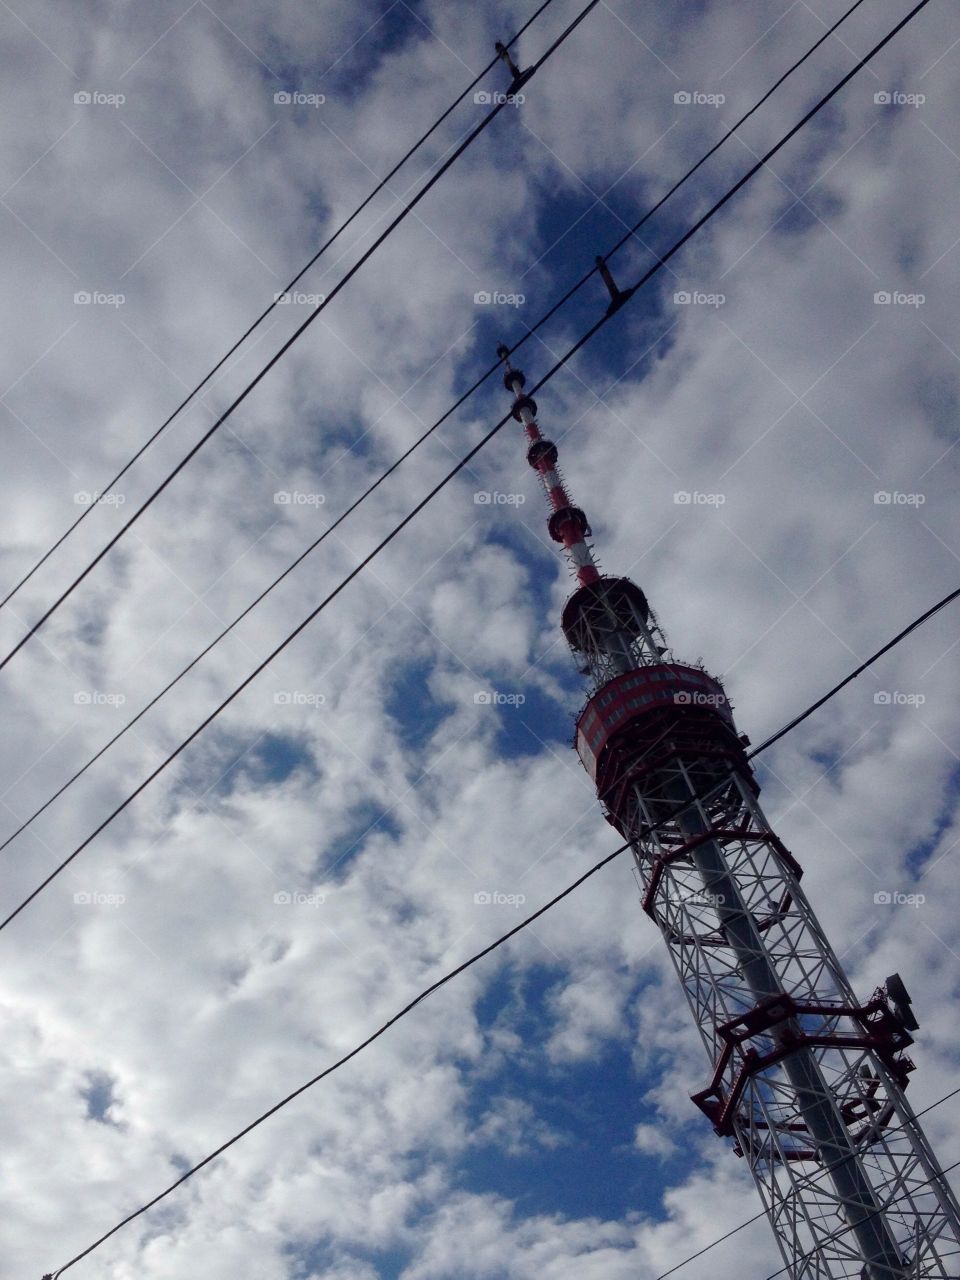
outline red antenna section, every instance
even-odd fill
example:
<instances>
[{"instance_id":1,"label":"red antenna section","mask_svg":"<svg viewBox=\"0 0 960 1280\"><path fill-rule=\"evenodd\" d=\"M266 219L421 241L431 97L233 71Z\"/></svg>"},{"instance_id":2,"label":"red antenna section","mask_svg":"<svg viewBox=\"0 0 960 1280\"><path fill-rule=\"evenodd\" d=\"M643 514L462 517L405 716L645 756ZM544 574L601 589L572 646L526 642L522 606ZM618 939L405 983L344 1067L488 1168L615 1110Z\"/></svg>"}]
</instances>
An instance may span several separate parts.
<instances>
[{"instance_id":1,"label":"red antenna section","mask_svg":"<svg viewBox=\"0 0 960 1280\"><path fill-rule=\"evenodd\" d=\"M587 586L599 582L601 576L586 539L593 535L583 510L572 503L557 468L558 454L557 446L541 434L537 421L537 404L531 397L524 394L525 374L510 365L507 349L501 346L498 351L506 366L503 385L515 396L511 414L521 424L530 443L527 453L528 463L539 475L552 510L548 525L551 538L562 545L580 585Z\"/></svg>"}]
</instances>

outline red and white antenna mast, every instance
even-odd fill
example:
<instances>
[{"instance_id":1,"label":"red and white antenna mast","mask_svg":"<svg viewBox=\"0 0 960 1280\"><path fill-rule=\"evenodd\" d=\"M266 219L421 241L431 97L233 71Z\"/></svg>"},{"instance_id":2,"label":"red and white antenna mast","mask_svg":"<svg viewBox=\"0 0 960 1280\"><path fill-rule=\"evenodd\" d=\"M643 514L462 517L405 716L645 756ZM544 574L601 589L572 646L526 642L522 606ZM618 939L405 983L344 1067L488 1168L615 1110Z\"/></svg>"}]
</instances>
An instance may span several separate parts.
<instances>
[{"instance_id":1,"label":"red and white antenna mast","mask_svg":"<svg viewBox=\"0 0 960 1280\"><path fill-rule=\"evenodd\" d=\"M527 460L541 478L551 509L548 531L563 546L578 585L563 611L562 630L593 688L577 722L575 745L609 822L630 842L643 889L643 908L661 931L710 1061L712 1078L693 1100L751 1169L791 1280L956 1280L960 1277L960 1207L903 1092L914 1065L906 1054L917 1026L903 982L895 975L863 1002L858 1001L800 886L801 867L774 833L758 804L759 789L721 683L701 668L674 662L642 591L627 578L601 575L587 540L592 535L585 513L571 502L557 467L557 447L540 433L536 403L522 391L526 380L500 345L505 387L514 397L512 412L528 438ZM605 273L614 308L621 297Z\"/></svg>"},{"instance_id":2,"label":"red and white antenna mast","mask_svg":"<svg viewBox=\"0 0 960 1280\"><path fill-rule=\"evenodd\" d=\"M572 503L558 467L557 445L542 436L537 421L537 403L523 392L525 375L510 365L508 349L501 345L497 352L505 364L504 385L514 396L512 415L523 427L528 440L527 461L541 479L551 510L547 528L552 539L561 544L579 586L563 612L562 626L572 647L587 663L581 670L599 687L609 678L650 662L659 662L666 649L642 591L627 578L602 576L587 540L593 535L584 511Z\"/></svg>"}]
</instances>

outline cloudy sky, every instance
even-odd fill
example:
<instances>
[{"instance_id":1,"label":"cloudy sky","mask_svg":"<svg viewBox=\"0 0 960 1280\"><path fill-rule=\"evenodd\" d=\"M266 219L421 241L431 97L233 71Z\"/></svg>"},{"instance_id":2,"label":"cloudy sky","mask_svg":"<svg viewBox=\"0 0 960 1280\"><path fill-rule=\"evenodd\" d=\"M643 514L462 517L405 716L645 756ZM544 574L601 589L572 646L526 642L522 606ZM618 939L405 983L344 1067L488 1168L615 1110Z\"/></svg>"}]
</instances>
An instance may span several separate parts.
<instances>
[{"instance_id":1,"label":"cloudy sky","mask_svg":"<svg viewBox=\"0 0 960 1280\"><path fill-rule=\"evenodd\" d=\"M32 1278L53 1269L616 845L568 741L583 690L556 626L571 580L546 532L539 492L511 425L1 938L2 1277ZM936 0L537 399L606 570L631 574L649 595L679 658L701 659L727 682L742 729L759 741L958 582L956 418L960 388L960 157L956 142L960 14ZM3 0L0 412L4 445L0 586L11 587L477 72L536 5L430 2ZM10 833L229 622L511 343L842 13L847 0L603 0L83 585L3 673L0 839ZM710 1074L658 937L622 859L69 1274L118 1280L511 1277L651 1280L759 1206L744 1169L688 1100ZM759 770L769 815L807 872L808 891L861 994L901 970L921 1019L911 1097L923 1107L954 1084L960 943L956 887L960 771L956 615L945 612L765 757ZM508 399L494 378L168 697L3 853L2 908L12 908L223 698L505 411ZM469 97L50 562L0 613L4 653L246 384L488 108ZM911 7L907 0L869 0L611 264L621 285L634 278ZM534 381L607 305L595 279L516 358ZM710 1255L718 1280L772 1272L780 1262L763 1221ZM557 0L521 40L519 62L533 62L582 6ZM927 1127L944 1154L960 1137L956 1102L932 1112Z\"/></svg>"}]
</instances>

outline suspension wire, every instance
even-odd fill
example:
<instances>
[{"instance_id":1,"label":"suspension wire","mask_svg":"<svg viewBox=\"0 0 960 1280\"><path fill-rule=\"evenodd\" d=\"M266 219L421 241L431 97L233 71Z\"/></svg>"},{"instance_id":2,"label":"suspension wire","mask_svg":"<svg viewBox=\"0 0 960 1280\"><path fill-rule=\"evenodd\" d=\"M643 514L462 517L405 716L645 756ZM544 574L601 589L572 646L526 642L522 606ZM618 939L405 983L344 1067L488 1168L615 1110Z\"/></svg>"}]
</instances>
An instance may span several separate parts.
<instances>
[{"instance_id":1,"label":"suspension wire","mask_svg":"<svg viewBox=\"0 0 960 1280\"><path fill-rule=\"evenodd\" d=\"M227 696L65 859L0 922L1 932L156 778L160 775L213 720L338 596L469 463L512 418L512 411L503 416L339 583ZM721 208L753 177L883 48L931 1L919 0L914 8L898 23L830 90L660 257L631 288L618 294L619 302L607 310L553 365L531 389L531 395L549 382L585 344L618 313ZM592 0L575 21L581 21L598 0Z\"/></svg>"},{"instance_id":2,"label":"suspension wire","mask_svg":"<svg viewBox=\"0 0 960 1280\"><path fill-rule=\"evenodd\" d=\"M723 778L697 791L665 817L644 826L636 836L605 856L547 902L495 940L424 989L375 1031L332 1064L292 1091L187 1170L158 1194L125 1217L86 1248L43 1280L55 1280L76 1263L94 1251L125 1226L148 1211L248 1134L305 1092L352 1060L434 993L503 945L549 911L627 850L667 825L676 821L725 782L736 776L736 770L730 769ZM882 655L912 632L913 626L905 629L858 668L858 674L870 667ZM754 758L807 717L803 714L795 719L787 726L749 754ZM849 677L837 684L813 706L823 706L849 682ZM675 1267L674 1271L704 1253L705 1249ZM761 1214L739 1225L738 1230L757 1220ZM959 1087L940 1101L945 1101L959 1091ZM935 609L927 612L924 617L931 617Z\"/></svg>"},{"instance_id":3,"label":"suspension wire","mask_svg":"<svg viewBox=\"0 0 960 1280\"><path fill-rule=\"evenodd\" d=\"M502 60L499 52L410 148L368 195L336 229L285 287L280 294L249 326L230 348L108 483L96 490L101 494L108 493L190 403L280 303L280 298L291 290L424 144L482 79ZM1 610L69 537L93 509L95 503L83 508L78 517L0 601ZM503 47L509 50L554 0L544 0L528 20Z\"/></svg>"},{"instance_id":4,"label":"suspension wire","mask_svg":"<svg viewBox=\"0 0 960 1280\"><path fill-rule=\"evenodd\" d=\"M414 452L502 366L499 359L438 419L372 483L202 650L38 808L0 843L0 853L15 840L52 804L145 715L322 543ZM717 143L672 186L607 253L604 261L609 260L623 245L771 96L865 0L855 1L837 20L720 139ZM595 265L533 325L510 350L515 351L532 337L600 269Z\"/></svg>"},{"instance_id":5,"label":"suspension wire","mask_svg":"<svg viewBox=\"0 0 960 1280\"><path fill-rule=\"evenodd\" d=\"M419 191L336 284L330 292L282 345L208 429L79 574L0 661L1 671L23 647L44 625L63 603L212 437L270 371L413 210L447 171L507 105L508 98L505 94L444 161ZM535 74L598 4L601 0L588 0L587 4L539 59L520 76L524 84Z\"/></svg>"},{"instance_id":6,"label":"suspension wire","mask_svg":"<svg viewBox=\"0 0 960 1280\"><path fill-rule=\"evenodd\" d=\"M748 755L748 759L770 746L815 712L825 702L837 692L855 679L870 665L912 632L948 605L960 595L960 587L950 593L917 618L860 666L846 676L843 681L817 702L809 707L794 720L779 730Z\"/></svg>"}]
</instances>

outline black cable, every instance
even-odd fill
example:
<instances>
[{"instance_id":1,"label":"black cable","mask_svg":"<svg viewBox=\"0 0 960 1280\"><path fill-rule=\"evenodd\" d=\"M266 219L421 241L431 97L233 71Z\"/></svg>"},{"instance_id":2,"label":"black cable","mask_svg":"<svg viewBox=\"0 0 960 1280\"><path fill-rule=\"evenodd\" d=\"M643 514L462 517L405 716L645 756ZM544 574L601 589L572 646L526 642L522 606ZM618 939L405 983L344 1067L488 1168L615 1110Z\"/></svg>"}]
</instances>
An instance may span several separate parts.
<instances>
[{"instance_id":1,"label":"black cable","mask_svg":"<svg viewBox=\"0 0 960 1280\"><path fill-rule=\"evenodd\" d=\"M502 366L498 360L438 419L372 483L266 588L187 665L28 818L0 844L0 853L23 832L183 678L356 509L418 448ZM606 255L606 261L710 158L775 91L865 0L855 0L849 9L829 28L721 138L717 143L671 187L669 191L640 218ZM532 337L599 269L595 265L510 349L511 354Z\"/></svg>"},{"instance_id":2,"label":"black cable","mask_svg":"<svg viewBox=\"0 0 960 1280\"><path fill-rule=\"evenodd\" d=\"M0 671L43 625L140 517L247 397L287 351L319 316L383 243L416 207L446 172L505 107L509 98L505 95L492 108L483 119L454 150L412 199L336 284L323 300L293 333L161 482L81 572L0 661ZM599 4L601 0L588 0L587 4L533 65L523 73L524 84L535 74L593 9Z\"/></svg>"},{"instance_id":3,"label":"black cable","mask_svg":"<svg viewBox=\"0 0 960 1280\"><path fill-rule=\"evenodd\" d=\"M547 911L554 905L570 894L577 887L605 866L627 848L631 846L629 842L607 856L585 873L548 903L533 913L522 922L506 933L498 940L487 947L456 969L452 971L426 989L370 1037L352 1050L335 1064L321 1073L289 1095L283 1100L270 1109L244 1129L190 1170L158 1196L129 1216L81 1253L57 1270L55 1274L58 1278L66 1270L91 1252L108 1239L125 1225L146 1211L170 1193L200 1169L236 1142L278 1110L300 1094L356 1055L376 1039L380 1037L391 1026L410 1011L431 994L467 968L471 967L475 963L508 940ZM647 279L669 259L695 232L705 221L723 206L742 185L774 154L792 137L803 124L835 95L844 84L865 65L868 60L880 49L927 4L930 0L921 0L915 7L860 63L838 83L833 90L820 101L815 108L776 145L758 164L746 175L709 211L707 215L694 225L671 249L644 277L626 293L621 295L623 301L628 300ZM883 647L874 657L863 664L850 676L846 678L836 686L832 692L819 700L816 704L791 722L791 726L794 727L807 717L817 707L821 706L840 689L865 670L869 665L901 639L914 630L916 626L921 625L922 621L931 616L941 608L951 599L955 598L960 592L953 593L939 604L935 606L919 619L907 628L896 638ZM360 571L366 562L378 553L379 549L392 539L418 512L449 479L458 472L479 449L488 440L504 425L509 418L505 418L494 428L488 434L457 466L444 481L431 492L396 528L364 562L359 566L353 572L336 590L338 593L350 578ZM586 334L578 342L573 349L564 356L532 390L537 390L565 364L575 350L579 349L605 322L613 312L611 311ZM659 822L648 827L642 834L646 835L664 825L666 821L674 819L694 802L697 797L693 797L682 805L669 819L663 819ZM789 731L789 727L774 735L763 744L750 753L751 757L755 756ZM310 615L292 635L296 635L311 620L314 615ZM183 743L174 754L178 754L187 743ZM957 1166L960 1161L947 1168L946 1172ZM285 646L294 636L290 636L281 647ZM784 1268L779 1272L774 1275L779 1275L788 1268ZM246 683L258 673L256 670ZM766 1280L775 1280L773 1275ZM230 701L236 695L231 695ZM928 1179L929 1183L934 1179ZM837 1235L843 1235L840 1231ZM320 612L318 608L315 612ZM124 807L129 800L124 803Z\"/></svg>"},{"instance_id":4,"label":"black cable","mask_svg":"<svg viewBox=\"0 0 960 1280\"><path fill-rule=\"evenodd\" d=\"M303 1093L350 1061L431 995L529 926L632 846L683 815L690 807L706 797L721 784L715 780L675 808L671 814L643 828L632 841L626 842L600 860L559 893L508 931L427 987L373 1033L331 1065L291 1092L186 1171L159 1194L126 1217L87 1248L53 1273L54 1279L97 1248L118 1231L156 1205L212 1161ZM805 712L750 754L754 757L807 717ZM858 669L858 674L913 630L910 626ZM853 676L842 681L813 705L821 706L836 694ZM730 770L725 777L733 777L736 771ZM930 617L935 609L923 616Z\"/></svg>"},{"instance_id":5,"label":"black cable","mask_svg":"<svg viewBox=\"0 0 960 1280\"><path fill-rule=\"evenodd\" d=\"M430 995L504 943L531 923L578 887L629 846L624 845L590 869L553 899L481 951L425 989L379 1029L333 1064L289 1094L199 1162L157 1196L128 1216L81 1253L53 1273L54 1279L98 1247L124 1226L147 1211L243 1137L297 1097L350 1060L380 1037L391 1027Z\"/></svg>"},{"instance_id":6,"label":"black cable","mask_svg":"<svg viewBox=\"0 0 960 1280\"><path fill-rule=\"evenodd\" d=\"M508 413L474 446L298 625L103 821L0 923L1 932L162 772L183 752L186 748L296 637L361 572L472 459L511 419L513 413ZM531 394L547 383L587 341L609 321L679 250L741 188L881 49L931 0L919 0L918 4L779 141L650 268L633 287L621 294L621 306L609 309L548 371L531 389Z\"/></svg>"},{"instance_id":7,"label":"black cable","mask_svg":"<svg viewBox=\"0 0 960 1280\"><path fill-rule=\"evenodd\" d=\"M826 695L783 728L766 740L748 755L748 759L771 745L815 712L823 703L856 678L871 664L960 595L960 587L951 592L922 615L916 619L859 667L852 672Z\"/></svg>"},{"instance_id":8,"label":"black cable","mask_svg":"<svg viewBox=\"0 0 960 1280\"><path fill-rule=\"evenodd\" d=\"M475 78L412 146L367 196L337 228L281 292L288 293L384 188L398 172L444 122L471 91L500 61L499 53ZM222 357L108 483L99 489L99 493L108 493L217 373L246 340L280 303L277 298L253 322ZM47 560L66 540L93 509L96 503L85 507L77 518L32 567L0 601L0 610L6 605ZM509 50L554 0L544 0L529 19L503 47Z\"/></svg>"},{"instance_id":9,"label":"black cable","mask_svg":"<svg viewBox=\"0 0 960 1280\"><path fill-rule=\"evenodd\" d=\"M716 152L772 95L788 77L812 56L812 55L863 2L863 0L854 0L853 4L824 33L771 87L719 140L715 145L674 184L657 203L652 206L641 219L630 228L615 244L605 257L609 258L617 252L662 206L676 191L712 157ZM575 295L583 285L597 273L598 269L595 265L555 303L550 309L511 349L511 354L517 350L545 324L551 319L553 315ZM159 430L156 434L163 429L201 388L248 335L273 308L271 306L255 323L215 368L204 382L200 383L191 394ZM495 363L438 422L412 448L416 448L426 436L471 395L498 369L499 365ZM546 5L541 5L529 21L525 24L505 47L509 48L536 18ZM155 435L113 480L108 487L111 488L140 455L149 445L156 436ZM47 554L51 554L56 548L89 511L88 506L75 523L60 540ZM295 284L318 257L319 253L287 287L287 291ZM321 254L349 223L349 218L320 251ZM395 167L368 199L373 197L397 170ZM22 582L0 603L0 608L19 588ZM406 458L413 449L411 449L398 460L398 464ZM473 86L471 84L454 106L458 103ZM28 578L43 561L41 560L27 576ZM487 72L485 71L472 83L475 84ZM420 141L419 145L429 136L428 132ZM357 212L365 206L361 205ZM486 70L493 66L494 61ZM454 108L451 107L445 115ZM47 558L46 554L43 559Z\"/></svg>"},{"instance_id":10,"label":"black cable","mask_svg":"<svg viewBox=\"0 0 960 1280\"><path fill-rule=\"evenodd\" d=\"M513 413L507 413L497 422L372 550L341 581L167 757L0 923L1 932L162 772L177 758L180 754L340 593L480 451L511 419ZM903 19L795 125L728 190L631 288L621 294L621 305L631 299L680 249L714 215L824 106L931 0L920 0L913 10ZM531 394L549 382L575 353L622 308L618 306L609 309L548 371L531 389ZM578 20L587 14L584 9Z\"/></svg>"}]
</instances>

